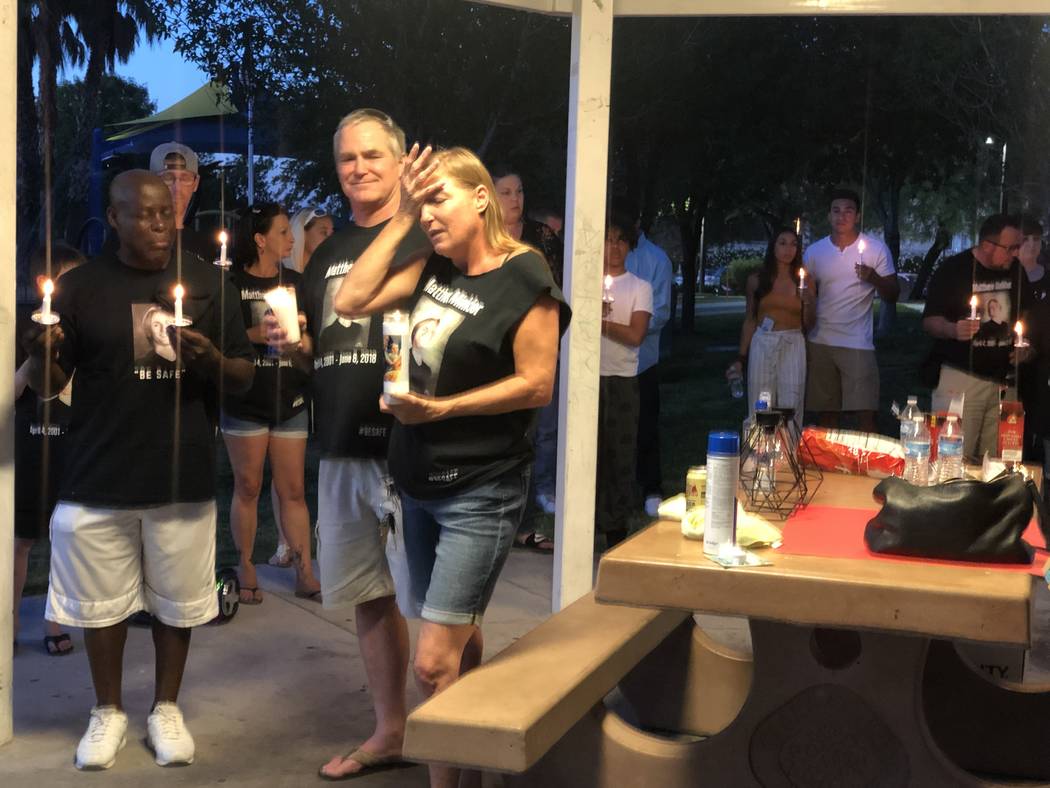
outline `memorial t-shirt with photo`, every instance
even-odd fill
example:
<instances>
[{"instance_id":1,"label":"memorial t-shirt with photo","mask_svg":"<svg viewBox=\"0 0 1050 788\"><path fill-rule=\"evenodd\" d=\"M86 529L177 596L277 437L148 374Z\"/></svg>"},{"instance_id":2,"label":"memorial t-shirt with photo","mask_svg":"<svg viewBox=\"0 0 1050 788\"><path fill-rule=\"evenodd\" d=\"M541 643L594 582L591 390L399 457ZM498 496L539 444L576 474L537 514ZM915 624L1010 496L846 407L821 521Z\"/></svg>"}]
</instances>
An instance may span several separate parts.
<instances>
[{"instance_id":1,"label":"memorial t-shirt with photo","mask_svg":"<svg viewBox=\"0 0 1050 788\"><path fill-rule=\"evenodd\" d=\"M534 252L523 252L507 259L500 267L476 276L466 275L447 258L434 254L427 262L410 303L409 382L412 393L436 397L450 396L489 384L514 374L513 335L521 320L543 294L553 297L560 305L560 332L567 328L571 313L545 262ZM409 496L422 499L444 497L524 465L532 459L532 443L529 434L537 410L527 409L496 415L465 416L410 426L395 422L390 445L390 471L396 482Z\"/></svg>"},{"instance_id":2,"label":"memorial t-shirt with photo","mask_svg":"<svg viewBox=\"0 0 1050 788\"><path fill-rule=\"evenodd\" d=\"M1033 289L1019 262L1015 260L1007 269L989 269L977 261L968 250L944 260L936 270L928 286L923 317L939 316L953 323L970 317L972 296L977 298L976 312L981 325L970 342L945 339L934 340L933 356L942 363L986 379L1003 382L1013 378L1014 369L1009 359L1015 341L1014 324L1033 301Z\"/></svg>"},{"instance_id":3,"label":"memorial t-shirt with photo","mask_svg":"<svg viewBox=\"0 0 1050 788\"><path fill-rule=\"evenodd\" d=\"M221 270L193 255L182 255L181 264L173 258L163 270L149 271L126 266L115 255L105 255L64 275L56 285L54 301L65 336L59 351L59 365L76 379L68 437L65 473L59 499L103 507L135 507L210 500L214 495L215 465L215 431L218 409L218 387L202 373L188 367L177 355L166 328L174 322L174 287L180 281L184 288L183 315L192 321L192 329L203 334L227 357L251 360L254 354L244 330L237 290Z\"/></svg>"},{"instance_id":4,"label":"memorial t-shirt with photo","mask_svg":"<svg viewBox=\"0 0 1050 788\"><path fill-rule=\"evenodd\" d=\"M392 418L379 410L384 364L382 349L382 315L351 319L338 317L333 308L333 298L354 263L385 226L384 222L368 228L352 224L333 234L314 251L299 283L299 307L305 313L314 348L312 391L317 434L322 456L329 458L361 458L386 457ZM430 249L426 235L415 225L398 247L394 266Z\"/></svg>"},{"instance_id":5,"label":"memorial t-shirt with photo","mask_svg":"<svg viewBox=\"0 0 1050 788\"><path fill-rule=\"evenodd\" d=\"M287 420L303 411L307 404L308 376L288 359L281 359L265 343L254 343L256 372L251 389L243 395L224 395L223 408L232 417L274 425ZM258 277L241 270L236 270L230 275L239 295L242 316L246 330L259 326L269 308L264 294L278 287L297 287L301 277L299 273L280 266L277 275L270 277Z\"/></svg>"}]
</instances>

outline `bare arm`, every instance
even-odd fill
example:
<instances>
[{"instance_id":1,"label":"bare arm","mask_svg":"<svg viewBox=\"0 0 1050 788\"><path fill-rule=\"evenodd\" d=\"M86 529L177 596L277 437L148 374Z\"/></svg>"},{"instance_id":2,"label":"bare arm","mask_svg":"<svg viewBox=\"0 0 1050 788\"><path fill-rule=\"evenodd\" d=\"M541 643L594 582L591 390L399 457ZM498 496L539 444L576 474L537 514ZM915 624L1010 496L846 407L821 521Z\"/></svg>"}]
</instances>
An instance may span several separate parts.
<instances>
[{"instance_id":1,"label":"bare arm","mask_svg":"<svg viewBox=\"0 0 1050 788\"><path fill-rule=\"evenodd\" d=\"M386 412L391 412L403 424L413 424L473 415L493 415L541 407L551 401L558 348L558 305L550 296L543 296L533 305L520 322L515 332L512 345L515 365L515 373L497 381L458 394L437 398L429 398L411 394L401 395L389 403L381 399L380 408Z\"/></svg>"},{"instance_id":2,"label":"bare arm","mask_svg":"<svg viewBox=\"0 0 1050 788\"><path fill-rule=\"evenodd\" d=\"M356 261L343 280L333 300L334 310L343 317L359 317L383 311L409 297L415 289L428 255L425 251L396 269L392 269L398 247L417 222L417 218L398 212L388 223L360 257Z\"/></svg>"},{"instance_id":3,"label":"bare arm","mask_svg":"<svg viewBox=\"0 0 1050 788\"><path fill-rule=\"evenodd\" d=\"M622 344L634 347L639 347L645 339L651 316L649 312L641 311L634 311L631 316L631 322L627 324L616 323L606 320L602 320L602 334Z\"/></svg>"},{"instance_id":4,"label":"bare arm","mask_svg":"<svg viewBox=\"0 0 1050 788\"><path fill-rule=\"evenodd\" d=\"M431 148L427 147L421 151L417 142L406 157L401 178L399 209L355 263L343 280L333 300L333 309L343 317L357 317L377 313L397 304L412 294L421 274L430 250L423 250L403 265L393 269L398 247L419 220L422 206L427 199L442 188L443 183L434 179L436 164L428 164Z\"/></svg>"}]
</instances>

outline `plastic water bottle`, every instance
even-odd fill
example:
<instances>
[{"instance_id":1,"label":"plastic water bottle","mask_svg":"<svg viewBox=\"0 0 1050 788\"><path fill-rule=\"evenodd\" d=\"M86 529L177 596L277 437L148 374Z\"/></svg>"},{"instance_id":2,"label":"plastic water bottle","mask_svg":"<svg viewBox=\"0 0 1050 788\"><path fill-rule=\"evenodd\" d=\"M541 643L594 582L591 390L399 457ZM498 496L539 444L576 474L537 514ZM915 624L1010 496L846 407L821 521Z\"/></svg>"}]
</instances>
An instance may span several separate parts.
<instances>
[{"instance_id":1,"label":"plastic water bottle","mask_svg":"<svg viewBox=\"0 0 1050 788\"><path fill-rule=\"evenodd\" d=\"M734 366L730 370L728 374L729 386L731 397L735 399L739 399L743 397L744 393L744 384L742 372Z\"/></svg>"},{"instance_id":2,"label":"plastic water bottle","mask_svg":"<svg viewBox=\"0 0 1050 788\"><path fill-rule=\"evenodd\" d=\"M918 486L927 486L929 482L930 454L930 434L923 415L919 413L911 419L908 431L907 439L904 443L905 457L904 480ZM902 423L902 434L905 427Z\"/></svg>"},{"instance_id":3,"label":"plastic water bottle","mask_svg":"<svg viewBox=\"0 0 1050 788\"><path fill-rule=\"evenodd\" d=\"M918 407L918 397L914 395L909 395L906 406L900 416L900 438L902 445L907 444L909 437L914 431L914 418L918 415L922 415Z\"/></svg>"},{"instance_id":4,"label":"plastic water bottle","mask_svg":"<svg viewBox=\"0 0 1050 788\"><path fill-rule=\"evenodd\" d=\"M942 483L952 479L963 478L963 430L956 414L949 414L938 436L938 453L939 469L938 482Z\"/></svg>"}]
</instances>

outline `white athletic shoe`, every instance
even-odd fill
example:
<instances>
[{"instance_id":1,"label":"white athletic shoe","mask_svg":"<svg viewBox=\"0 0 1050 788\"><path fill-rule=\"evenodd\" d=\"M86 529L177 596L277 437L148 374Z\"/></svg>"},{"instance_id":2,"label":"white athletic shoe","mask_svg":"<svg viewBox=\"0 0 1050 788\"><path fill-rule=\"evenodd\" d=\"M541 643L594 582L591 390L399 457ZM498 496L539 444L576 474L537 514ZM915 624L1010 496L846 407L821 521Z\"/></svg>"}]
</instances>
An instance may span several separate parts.
<instances>
[{"instance_id":1,"label":"white athletic shoe","mask_svg":"<svg viewBox=\"0 0 1050 788\"><path fill-rule=\"evenodd\" d=\"M644 510L649 517L654 518L658 516L659 507L662 501L660 497L656 495L649 495L644 502Z\"/></svg>"},{"instance_id":2,"label":"white athletic shoe","mask_svg":"<svg viewBox=\"0 0 1050 788\"><path fill-rule=\"evenodd\" d=\"M113 766L117 753L126 745L126 734L128 721L125 713L114 706L94 706L91 711L87 730L81 739L76 750L75 767L82 770L104 770Z\"/></svg>"},{"instance_id":3,"label":"white athletic shoe","mask_svg":"<svg viewBox=\"0 0 1050 788\"><path fill-rule=\"evenodd\" d=\"M159 702L147 718L147 744L154 751L156 763L161 766L186 765L193 763L195 751L194 741L184 723L182 714L177 705L171 702Z\"/></svg>"},{"instance_id":4,"label":"white athletic shoe","mask_svg":"<svg viewBox=\"0 0 1050 788\"><path fill-rule=\"evenodd\" d=\"M546 514L551 515L555 513L556 509L556 501L554 496L541 493L536 498L537 506Z\"/></svg>"}]
</instances>

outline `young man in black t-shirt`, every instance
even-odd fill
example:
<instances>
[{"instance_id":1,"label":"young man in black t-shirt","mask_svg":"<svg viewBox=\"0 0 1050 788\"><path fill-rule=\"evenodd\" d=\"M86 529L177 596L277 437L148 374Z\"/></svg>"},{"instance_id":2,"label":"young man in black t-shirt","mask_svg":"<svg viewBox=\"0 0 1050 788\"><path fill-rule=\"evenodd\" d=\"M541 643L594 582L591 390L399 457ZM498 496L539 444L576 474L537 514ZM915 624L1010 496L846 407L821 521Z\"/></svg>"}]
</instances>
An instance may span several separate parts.
<instances>
[{"instance_id":1,"label":"young man in black t-shirt","mask_svg":"<svg viewBox=\"0 0 1050 788\"><path fill-rule=\"evenodd\" d=\"M1019 219L999 214L988 218L980 227L978 245L942 262L931 279L923 315L923 329L935 339L931 360L939 368L938 381L932 400L933 411L948 411L953 398L964 396L962 419L965 456L979 458L987 452L992 456L998 455L999 404L1002 390L1008 385L1015 385L1014 374L1017 361L1025 362L1029 354L1026 349L1019 351L1023 357L1017 358L1012 327L1033 302L1034 285L1043 278L1043 268L1019 263L1015 256L1021 251L1022 237Z\"/></svg>"},{"instance_id":2,"label":"young man in black t-shirt","mask_svg":"<svg viewBox=\"0 0 1050 788\"><path fill-rule=\"evenodd\" d=\"M302 343L294 349L283 348L284 335L273 318L267 318L270 344L292 355L298 365L313 372L312 394L322 455L318 479L318 555L323 605L327 609L354 605L359 643L377 718L373 735L347 755L337 756L321 767L321 776L334 780L400 761L406 715L405 688L409 646L407 626L397 602L410 614L399 502L388 474L386 456L392 417L379 411L384 359L381 316L350 320L335 313L333 298L348 271L398 209L405 135L388 116L375 110L358 110L343 118L333 138L337 174L355 221L326 240L314 253L300 283L299 304L306 316ZM418 226L398 251L403 259L429 254L429 243Z\"/></svg>"},{"instance_id":3,"label":"young man in black t-shirt","mask_svg":"<svg viewBox=\"0 0 1050 788\"><path fill-rule=\"evenodd\" d=\"M234 287L221 288L221 272L193 255L172 256L175 233L171 195L160 178L141 170L120 173L112 182L107 217L119 240L116 254L105 255L63 277L54 302L60 325L26 335L30 386L44 397L59 391L76 371L77 396L73 401L64 478L51 524L52 558L46 616L63 624L83 627L97 701L74 761L79 769L108 769L126 740L127 720L121 700L122 658L129 616L143 609L151 613L158 672L154 704L147 721L147 740L159 765L192 763L195 746L176 703L193 627L210 621L218 613L214 581L215 540L214 447L218 389L247 390L255 370ZM144 318L158 307L170 315L183 310L184 325L161 320L176 361L161 363L157 348L159 333L147 339ZM184 287L182 304L175 304L175 287Z\"/></svg>"}]
</instances>

